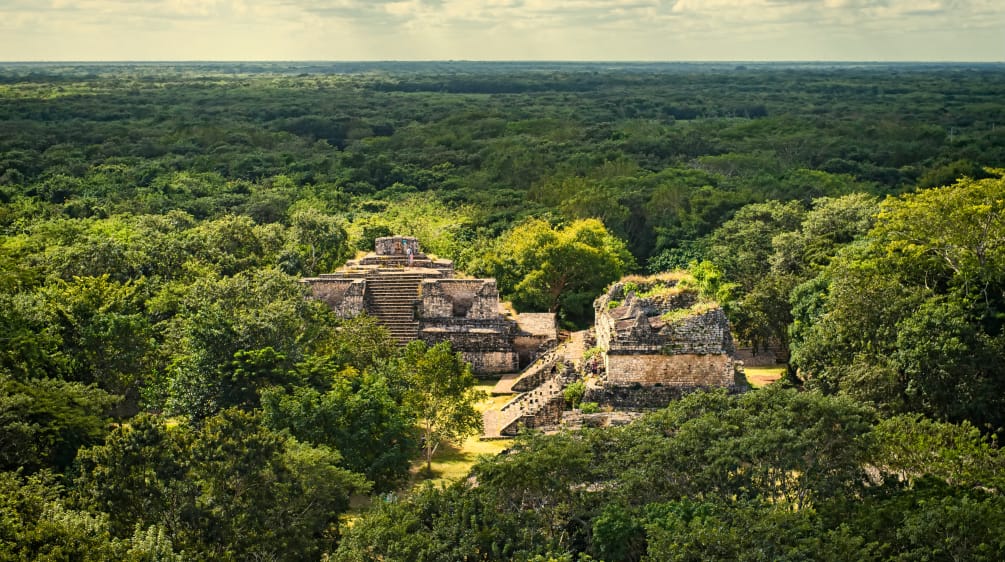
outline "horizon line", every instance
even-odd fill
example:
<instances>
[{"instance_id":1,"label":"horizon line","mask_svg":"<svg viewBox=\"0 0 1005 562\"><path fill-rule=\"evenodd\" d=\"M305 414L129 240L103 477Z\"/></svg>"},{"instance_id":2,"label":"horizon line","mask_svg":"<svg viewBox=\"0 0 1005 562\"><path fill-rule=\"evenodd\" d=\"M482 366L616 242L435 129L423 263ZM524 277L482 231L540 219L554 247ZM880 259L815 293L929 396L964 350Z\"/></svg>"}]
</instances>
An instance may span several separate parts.
<instances>
[{"instance_id":1,"label":"horizon line","mask_svg":"<svg viewBox=\"0 0 1005 562\"><path fill-rule=\"evenodd\" d=\"M1005 64L1005 60L959 59L772 59L637 59L138 59L134 60L122 59L105 59L83 60L61 59L39 59L35 60L0 60L0 64L193 64L298 63L302 64L365 63L416 63L475 63L484 64L507 63L518 63L531 64L535 63L586 64Z\"/></svg>"}]
</instances>

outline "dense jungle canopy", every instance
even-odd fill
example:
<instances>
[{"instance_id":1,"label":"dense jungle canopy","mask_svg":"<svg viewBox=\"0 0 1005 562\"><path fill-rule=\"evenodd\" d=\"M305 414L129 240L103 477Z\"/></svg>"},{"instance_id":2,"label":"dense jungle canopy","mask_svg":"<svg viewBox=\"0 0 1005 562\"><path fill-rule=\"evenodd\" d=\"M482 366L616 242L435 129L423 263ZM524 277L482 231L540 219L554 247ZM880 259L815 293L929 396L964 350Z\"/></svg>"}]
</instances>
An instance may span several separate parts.
<instances>
[{"instance_id":1,"label":"dense jungle canopy","mask_svg":"<svg viewBox=\"0 0 1005 562\"><path fill-rule=\"evenodd\" d=\"M304 560L474 560L1001 560L1005 549L1002 459L997 441L1005 432L1005 72L1003 64L381 63L0 64L0 560ZM408 492L409 468L426 446L418 421L437 413L418 409L417 381L429 373L468 382L466 366L441 346L398 348L371 318L344 320L307 296L297 279L332 270L382 235L417 235L427 252L454 260L461 272L497 277L502 294L521 311L555 311L566 328L583 328L592 322L592 299L620 275L689 267L721 300L739 342L789 359L786 381L740 396L699 392L624 428L522 436L507 454L478 462L471 481ZM370 494L383 500L346 526L350 497ZM452 401L473 397L465 386Z\"/></svg>"}]
</instances>

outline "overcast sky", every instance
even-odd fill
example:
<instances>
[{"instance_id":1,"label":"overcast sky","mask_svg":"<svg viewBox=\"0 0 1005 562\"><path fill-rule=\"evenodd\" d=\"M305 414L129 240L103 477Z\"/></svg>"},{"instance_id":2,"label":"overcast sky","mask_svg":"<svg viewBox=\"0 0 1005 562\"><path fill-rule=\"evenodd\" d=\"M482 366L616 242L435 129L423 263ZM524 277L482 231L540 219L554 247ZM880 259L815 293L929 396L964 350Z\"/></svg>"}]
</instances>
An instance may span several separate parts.
<instances>
[{"instance_id":1,"label":"overcast sky","mask_svg":"<svg viewBox=\"0 0 1005 562\"><path fill-rule=\"evenodd\" d=\"M1005 61L1005 0L370 0L0 0L0 61L74 60L95 61L118 60L603 60L664 61L699 60L755 61L760 60Z\"/></svg>"}]
</instances>

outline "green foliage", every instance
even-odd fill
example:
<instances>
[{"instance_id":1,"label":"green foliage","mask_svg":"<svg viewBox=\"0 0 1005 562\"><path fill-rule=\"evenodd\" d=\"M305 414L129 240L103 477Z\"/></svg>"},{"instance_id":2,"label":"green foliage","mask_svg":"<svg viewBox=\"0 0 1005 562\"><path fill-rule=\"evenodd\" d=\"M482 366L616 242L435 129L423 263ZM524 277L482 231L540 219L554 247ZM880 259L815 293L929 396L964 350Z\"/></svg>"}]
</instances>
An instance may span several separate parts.
<instances>
[{"instance_id":1,"label":"green foliage","mask_svg":"<svg viewBox=\"0 0 1005 562\"><path fill-rule=\"evenodd\" d=\"M818 274L842 247L863 237L873 225L878 208L874 197L861 193L836 197L822 197L813 200L805 213L797 203L771 202L751 205L742 209L710 237L709 253L713 260L728 272L725 277L731 281L737 281L727 299L721 299L738 339L756 349L772 345L783 360L787 355L789 344L789 325L793 323L790 299L797 286Z\"/></svg>"},{"instance_id":2,"label":"green foliage","mask_svg":"<svg viewBox=\"0 0 1005 562\"><path fill-rule=\"evenodd\" d=\"M108 514L110 531L118 536L125 536L137 526L144 528L156 524L165 525L170 536L174 536L176 541L183 541L183 534L196 526L198 487L189 476L189 468L193 435L181 429L169 430L162 419L142 413L131 420L129 426L121 426L111 433L102 444L81 450L79 457L80 475L76 484L76 491L81 505Z\"/></svg>"},{"instance_id":3,"label":"green foliage","mask_svg":"<svg viewBox=\"0 0 1005 562\"><path fill-rule=\"evenodd\" d=\"M97 562L110 559L139 560L143 558L125 558L129 543L114 540L107 527L107 518L101 514L94 514L69 508L61 497L62 488L52 473L44 472L25 478L16 473L0 472L0 554L3 560L76 560Z\"/></svg>"},{"instance_id":4,"label":"green foliage","mask_svg":"<svg viewBox=\"0 0 1005 562\"><path fill-rule=\"evenodd\" d=\"M418 238L425 253L458 261L458 266L463 266L469 252L475 250L472 246L473 231L480 213L472 207L446 204L432 192L411 195L386 203L373 204L377 213L356 218L351 227L354 241L354 248L358 251L373 251L375 237L401 235L414 236Z\"/></svg>"},{"instance_id":5,"label":"green foliage","mask_svg":"<svg viewBox=\"0 0 1005 562\"><path fill-rule=\"evenodd\" d=\"M596 413L600 411L600 405L595 402L580 402L579 407L579 411L582 413Z\"/></svg>"},{"instance_id":6,"label":"green foliage","mask_svg":"<svg viewBox=\"0 0 1005 562\"><path fill-rule=\"evenodd\" d=\"M579 405L579 409L581 413L586 414L591 414L598 413L600 410L599 404L595 402L581 402Z\"/></svg>"},{"instance_id":7,"label":"green foliage","mask_svg":"<svg viewBox=\"0 0 1005 562\"><path fill-rule=\"evenodd\" d=\"M305 207L296 210L290 215L292 253L283 265L289 273L311 276L332 271L344 262L349 254L348 237L343 219L329 215L314 207Z\"/></svg>"},{"instance_id":8,"label":"green foliage","mask_svg":"<svg viewBox=\"0 0 1005 562\"><path fill-rule=\"evenodd\" d=\"M166 542L196 557L211 560L256 557L290 560L317 558L337 541L339 515L348 509L348 495L369 489L363 477L340 467L341 459L337 452L323 445L315 447L263 428L254 416L231 408L206 420L201 429L167 428L163 421L152 417L138 417L135 425L121 427L102 445L81 452L81 474L76 483L79 502L87 508L108 513L110 532L121 537L134 536L134 549L162 549Z\"/></svg>"},{"instance_id":9,"label":"green foliage","mask_svg":"<svg viewBox=\"0 0 1005 562\"><path fill-rule=\"evenodd\" d=\"M798 305L806 310L794 328L795 346L793 358L810 384L830 392L842 392L875 402L890 411L922 412L942 420L969 421L994 430L1003 426L1001 399L1005 373L999 368L1002 349L1002 316L1005 312L1003 256L997 240L1002 237L1001 210L1005 181L999 177L980 180L962 180L954 186L923 191L884 202L875 226L862 245L847 247L821 275L827 290Z\"/></svg>"},{"instance_id":10,"label":"green foliage","mask_svg":"<svg viewBox=\"0 0 1005 562\"><path fill-rule=\"evenodd\" d=\"M407 478L411 460L419 450L414 421L394 399L386 381L382 376L367 371L362 374L350 367L339 373L329 373L332 379L331 389L323 394L309 387L298 387L290 393L277 388L264 391L262 399L264 424L275 430L288 429L292 435L303 442L330 447L341 454L343 467L362 474L374 483L374 492L385 492L398 488Z\"/></svg>"},{"instance_id":11,"label":"green foliage","mask_svg":"<svg viewBox=\"0 0 1005 562\"><path fill-rule=\"evenodd\" d=\"M736 288L736 284L727 282L725 276L720 269L711 262L705 261L690 264L688 271L689 275L681 281L682 288L689 288L692 283L697 290L701 299L720 303L728 302Z\"/></svg>"},{"instance_id":12,"label":"green foliage","mask_svg":"<svg viewBox=\"0 0 1005 562\"><path fill-rule=\"evenodd\" d=\"M708 254L712 262L716 264L726 278L738 283L744 291L749 291L770 269L771 242L775 235L796 230L803 218L805 212L803 206L798 202L783 203L776 201L746 205L715 231L710 238Z\"/></svg>"},{"instance_id":13,"label":"green foliage","mask_svg":"<svg viewBox=\"0 0 1005 562\"><path fill-rule=\"evenodd\" d=\"M341 320L306 296L296 277L327 272L380 234L417 234L428 252L455 259L460 270L497 276L501 290L523 309L558 310L567 326L588 323L594 296L638 261L660 272L696 263L707 294L721 301L741 341L785 347L788 337L808 386L873 402L880 412L923 412L938 419L898 417L865 434L843 400L776 395L746 404L727 397L697 397L675 409L669 430L633 428L519 445L514 471L486 468L478 486L432 491L376 510L388 528L376 529L365 516L337 553L345 559L638 559L711 558L836 559L1001 558L999 461L984 433L1002 426L1001 173L984 168L1005 162L1002 105L991 95L1005 84L998 69L903 65L838 67L547 64L545 72L519 65L288 64L217 65L0 65L0 466L23 473L0 475L0 559L318 559L334 548L348 490L366 489L348 467L387 489L401 478L411 420L419 412L409 363L467 378L452 353L414 353L400 365L394 343L372 319ZM852 465L866 448L869 465L893 474L868 486ZM878 219L874 197L955 181L960 184L885 201ZM182 414L173 420L133 416L140 408ZM228 406L265 410L268 427ZM831 421L829 436L801 411ZM775 432L753 431L743 415Z\"/></svg>"},{"instance_id":14,"label":"green foliage","mask_svg":"<svg viewBox=\"0 0 1005 562\"><path fill-rule=\"evenodd\" d=\"M585 393L585 384L581 381L577 381L566 386L563 390L563 396L568 407L574 409L578 407Z\"/></svg>"},{"instance_id":15,"label":"green foliage","mask_svg":"<svg viewBox=\"0 0 1005 562\"><path fill-rule=\"evenodd\" d=\"M529 559L682 560L913 560L928 550L941 558L992 559L1002 553L1000 518L1001 493L994 479L977 482L1000 470L997 450L969 428L905 417L876 424L874 410L848 399L774 386L735 397L722 392L692 394L629 426L550 435L524 434L505 455L483 459L473 470L478 486L463 482L441 491L427 488L400 502L379 505L354 525L335 554L337 561L402 557L419 560L473 558L493 560ZM926 454L934 448L946 456ZM939 474L943 481L921 474Z\"/></svg>"},{"instance_id":16,"label":"green foliage","mask_svg":"<svg viewBox=\"0 0 1005 562\"><path fill-rule=\"evenodd\" d=\"M431 458L441 442L456 443L483 430L481 415L474 407L475 403L485 398L485 393L474 388L477 382L470 369L459 353L452 352L449 342L442 342L430 347L419 339L406 345L398 367L405 384L404 407L417 421L422 437L422 445L427 471L431 471Z\"/></svg>"},{"instance_id":17,"label":"green foliage","mask_svg":"<svg viewBox=\"0 0 1005 562\"><path fill-rule=\"evenodd\" d=\"M97 388L79 383L47 379L20 382L0 377L0 438L4 445L0 458L2 470L14 470L20 467L32 472L44 468L66 470L75 458L78 448L101 442L108 429L108 411L118 399Z\"/></svg>"},{"instance_id":18,"label":"green foliage","mask_svg":"<svg viewBox=\"0 0 1005 562\"><path fill-rule=\"evenodd\" d=\"M88 384L92 383L113 394L129 395L135 400L137 388L143 376L151 369L153 361L153 330L148 317L142 310L144 291L143 283L115 283L106 274L99 277L75 278L68 283L61 281L47 287L46 297L54 306L57 319L55 323L63 343L62 349L67 358L64 378Z\"/></svg>"},{"instance_id":19,"label":"green foliage","mask_svg":"<svg viewBox=\"0 0 1005 562\"><path fill-rule=\"evenodd\" d=\"M232 277L201 278L177 295L166 291L157 298L157 305L173 315L164 322L165 350L171 360L165 394L162 398L171 411L197 419L234 404L253 408L257 403L257 392L264 387L292 382L290 374L295 364L305 358L314 345L327 345L328 332L334 322L334 314L321 303L306 300L304 289L284 274L272 269L248 270Z\"/></svg>"},{"instance_id":20,"label":"green foliage","mask_svg":"<svg viewBox=\"0 0 1005 562\"><path fill-rule=\"evenodd\" d=\"M570 322L583 323L592 311L592 302L608 284L628 272L634 265L634 261L623 242L609 233L598 220L588 219L576 221L564 228L556 229L543 220L533 220L516 227L504 236L480 260L476 271L497 278L502 293L520 310L537 310L558 311Z\"/></svg>"}]
</instances>

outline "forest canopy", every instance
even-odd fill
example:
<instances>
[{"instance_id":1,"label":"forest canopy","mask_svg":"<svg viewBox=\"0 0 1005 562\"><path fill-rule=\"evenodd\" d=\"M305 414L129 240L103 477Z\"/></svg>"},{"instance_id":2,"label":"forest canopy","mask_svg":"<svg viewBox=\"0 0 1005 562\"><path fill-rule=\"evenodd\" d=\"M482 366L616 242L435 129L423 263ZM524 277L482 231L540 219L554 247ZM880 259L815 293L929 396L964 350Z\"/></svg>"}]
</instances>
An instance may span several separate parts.
<instances>
[{"instance_id":1,"label":"forest canopy","mask_svg":"<svg viewBox=\"0 0 1005 562\"><path fill-rule=\"evenodd\" d=\"M0 64L0 559L459 559L594 560L753 559L1002 559L1002 462L1005 326L1002 202L1005 198L1005 66L985 65L876 64L310 63ZM299 278L328 272L387 235L416 235L429 253L454 260L459 271L496 277L501 294L521 311L553 311L566 329L589 326L594 298L623 274L689 268L720 300L741 345L788 361L786 382L741 396L698 392L625 428L520 438L508 454L478 462L469 482L407 494L411 463L478 429L473 380L459 356L440 346L400 348L372 318L342 319L308 295ZM349 497L369 494L397 501L380 502L348 528ZM432 397L415 392L416 380L449 390Z\"/></svg>"}]
</instances>

